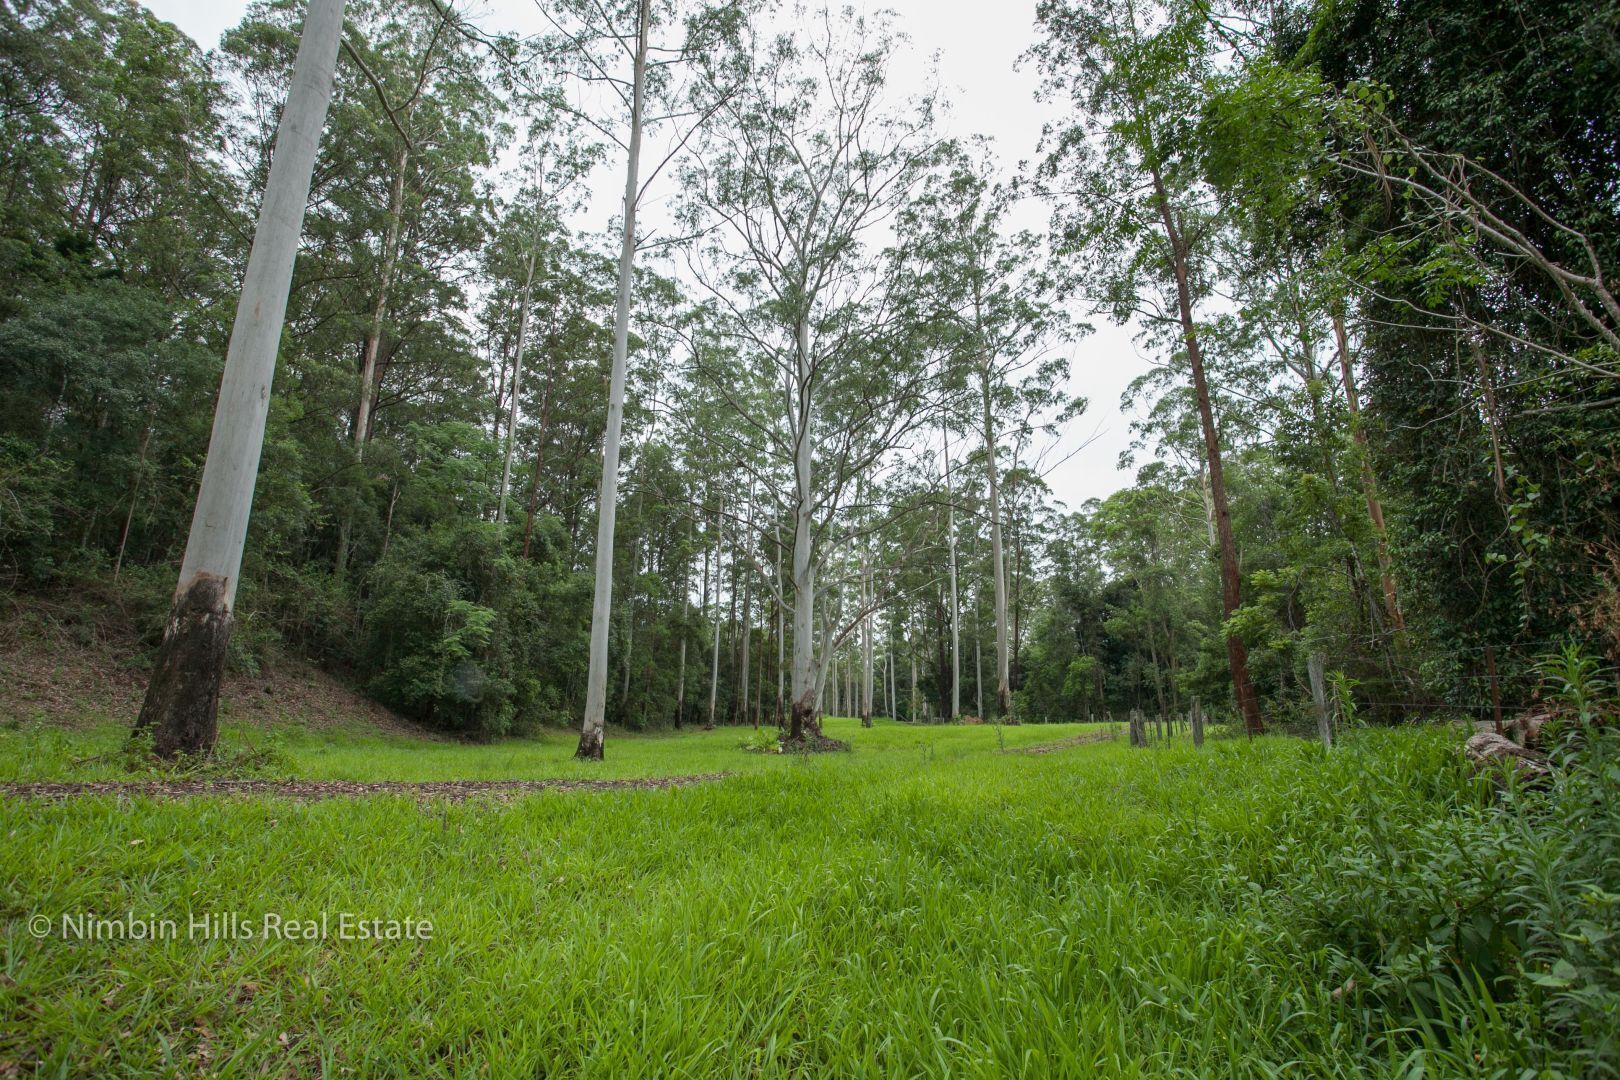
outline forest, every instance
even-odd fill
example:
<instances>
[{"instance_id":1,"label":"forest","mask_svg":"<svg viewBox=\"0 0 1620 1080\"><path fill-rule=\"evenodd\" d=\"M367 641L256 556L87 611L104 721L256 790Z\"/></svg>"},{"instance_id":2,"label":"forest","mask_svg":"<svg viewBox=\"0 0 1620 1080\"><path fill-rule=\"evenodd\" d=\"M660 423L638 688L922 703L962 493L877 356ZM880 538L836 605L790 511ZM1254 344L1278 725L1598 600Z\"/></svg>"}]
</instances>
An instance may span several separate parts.
<instances>
[{"instance_id":1,"label":"forest","mask_svg":"<svg viewBox=\"0 0 1620 1080\"><path fill-rule=\"evenodd\" d=\"M1163 1075L1616 1076L1620 1057L1620 291L1620 3L1558 0L1039 0L1020 14L1047 124L1027 159L991 131L963 131L900 12L734 0L565 0L465 9L454 0L253 0L210 49L133 0L0 0L0 830L0 1076L47 1075ZM438 922L434 941L296 944L187 937L204 907L275 920L336 911ZM1121 401L1087 399L1074 373L1129 362L1097 344L1117 330L1139 362ZM1069 462L1123 476L1111 495L1069 500ZM177 919L180 941L137 942L135 916ZM1088 442L1098 423L1129 427L1117 462ZM944 5L925 19L987 18Z\"/></svg>"}]
</instances>

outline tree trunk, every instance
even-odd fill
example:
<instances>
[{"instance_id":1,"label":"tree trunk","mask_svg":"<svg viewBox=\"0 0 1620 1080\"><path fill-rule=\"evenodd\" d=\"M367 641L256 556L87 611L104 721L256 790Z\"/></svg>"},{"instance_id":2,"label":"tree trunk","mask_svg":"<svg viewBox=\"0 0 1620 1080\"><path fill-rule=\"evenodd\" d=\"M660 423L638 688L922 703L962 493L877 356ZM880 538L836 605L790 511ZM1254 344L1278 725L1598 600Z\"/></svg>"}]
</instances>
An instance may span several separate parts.
<instances>
[{"instance_id":1,"label":"tree trunk","mask_svg":"<svg viewBox=\"0 0 1620 1080\"><path fill-rule=\"evenodd\" d=\"M871 603L872 589L870 561L869 557L863 557L862 620L862 691L860 704L862 728L871 728L874 701L873 686L874 677Z\"/></svg>"},{"instance_id":2,"label":"tree trunk","mask_svg":"<svg viewBox=\"0 0 1620 1080\"><path fill-rule=\"evenodd\" d=\"M1211 498L1215 513L1219 543L1223 589L1223 615L1228 618L1241 606L1241 579L1226 492L1220 446L1193 313L1187 265L1188 256L1172 214L1169 197L1156 166L1151 171L1161 221L1171 252L1180 319L1192 375L1208 463ZM1229 634L1225 640L1237 704L1249 735L1264 732L1264 722L1248 671L1246 646L1236 634Z\"/></svg>"},{"instance_id":3,"label":"tree trunk","mask_svg":"<svg viewBox=\"0 0 1620 1080\"><path fill-rule=\"evenodd\" d=\"M527 559L530 555L533 528L537 512L544 454L552 405L552 386L554 377L547 382L543 395L539 425L537 433L534 468L528 501L522 551L523 558Z\"/></svg>"},{"instance_id":4,"label":"tree trunk","mask_svg":"<svg viewBox=\"0 0 1620 1080\"><path fill-rule=\"evenodd\" d=\"M389 215L384 238L383 259L376 296L362 354L358 400L353 436L357 459L363 460L366 445L369 439L375 396L377 367L389 293L396 265L403 212L405 179L410 159L410 147L401 146L390 194Z\"/></svg>"},{"instance_id":5,"label":"tree trunk","mask_svg":"<svg viewBox=\"0 0 1620 1080\"><path fill-rule=\"evenodd\" d=\"M613 352L601 483L599 489L596 567L590 638L586 704L576 759L601 761L603 752L607 676L618 471L628 349L628 326L633 280L639 168L651 0L639 0L637 43L633 59L632 111L626 175Z\"/></svg>"},{"instance_id":6,"label":"tree trunk","mask_svg":"<svg viewBox=\"0 0 1620 1080\"><path fill-rule=\"evenodd\" d=\"M401 147L390 194L389 215L383 242L383 262L368 329L363 345L355 417L352 434L356 463L363 462L370 435L376 390L378 360L386 315L388 296L396 264L403 210L405 176L410 160L409 145ZM340 522L335 564L336 573L341 577L345 573L350 550L354 510L351 502L344 508Z\"/></svg>"},{"instance_id":7,"label":"tree trunk","mask_svg":"<svg viewBox=\"0 0 1620 1080\"><path fill-rule=\"evenodd\" d=\"M897 697L897 686L895 670L892 628L889 637L889 646L886 652L888 712L891 720L896 720L900 719L901 714Z\"/></svg>"},{"instance_id":8,"label":"tree trunk","mask_svg":"<svg viewBox=\"0 0 1620 1080\"><path fill-rule=\"evenodd\" d=\"M738 704L738 717L740 722L748 722L750 682L751 678L751 612L753 600L753 575L748 575L744 583L740 627L740 666ZM739 542L739 554L745 554L748 546L752 542L755 509L753 484L749 483L749 506L744 535ZM739 558L736 564L741 568L746 560ZM758 727L757 715L753 720L754 728Z\"/></svg>"},{"instance_id":9,"label":"tree trunk","mask_svg":"<svg viewBox=\"0 0 1620 1080\"><path fill-rule=\"evenodd\" d=\"M136 468L135 475L132 480L130 497L115 557L113 580L117 582L119 578L128 540L138 503L138 498L143 480L150 442L154 429L149 423L143 435Z\"/></svg>"},{"instance_id":10,"label":"tree trunk","mask_svg":"<svg viewBox=\"0 0 1620 1080\"><path fill-rule=\"evenodd\" d=\"M910 658L910 696L908 706L908 715L913 724L916 720L916 708L918 692L917 687L917 671L916 652L914 636L910 631L909 620L908 621L908 651Z\"/></svg>"},{"instance_id":11,"label":"tree trunk","mask_svg":"<svg viewBox=\"0 0 1620 1080\"><path fill-rule=\"evenodd\" d=\"M1335 312L1333 322L1348 409L1351 415L1352 435L1361 455L1361 481L1369 517L1374 529L1375 547L1380 568L1381 584L1386 612L1393 627L1399 632L1405 629L1404 617L1399 605L1382 505L1378 495L1371 466L1367 435L1360 421L1359 399L1343 316Z\"/></svg>"},{"instance_id":12,"label":"tree trunk","mask_svg":"<svg viewBox=\"0 0 1620 1080\"><path fill-rule=\"evenodd\" d=\"M942 425L945 464L944 475L947 500L947 543L950 605L948 616L951 634L951 659L952 665L950 718L953 722L960 717L960 663L959 604L956 536L954 522L954 497L950 476L949 427Z\"/></svg>"},{"instance_id":13,"label":"tree trunk","mask_svg":"<svg viewBox=\"0 0 1620 1080\"><path fill-rule=\"evenodd\" d=\"M991 538L997 672L996 712L999 717L1011 712L1007 588L1001 519L997 452L991 398L991 370L989 354L981 352L981 377L982 423L988 486L988 509Z\"/></svg>"},{"instance_id":14,"label":"tree trunk","mask_svg":"<svg viewBox=\"0 0 1620 1080\"><path fill-rule=\"evenodd\" d=\"M515 444L515 432L519 408L519 398L531 304L532 287L536 257L532 247L527 259L520 309L519 323L511 387L511 397L507 422L506 442L496 521L503 523L506 519L506 509ZM533 241L538 244L538 234Z\"/></svg>"},{"instance_id":15,"label":"tree trunk","mask_svg":"<svg viewBox=\"0 0 1620 1080\"><path fill-rule=\"evenodd\" d=\"M719 556L723 545L723 520L722 516L723 498L716 508L716 533L714 559L715 602L711 666L711 674L707 712L706 726L711 729L715 726L718 684L718 676L721 638L720 599L722 575Z\"/></svg>"},{"instance_id":16,"label":"tree trunk","mask_svg":"<svg viewBox=\"0 0 1620 1080\"><path fill-rule=\"evenodd\" d=\"M786 700L785 685L785 616L784 612L785 596L781 567L783 551L780 539L779 526L773 523L773 542L776 549L775 569L776 575L776 612L777 680L775 710L775 717L778 728L782 728L785 723L784 709Z\"/></svg>"},{"instance_id":17,"label":"tree trunk","mask_svg":"<svg viewBox=\"0 0 1620 1080\"><path fill-rule=\"evenodd\" d=\"M634 608L635 584L639 570L639 543L632 542L632 558L627 593L622 602L624 630L624 653L622 671L620 715L622 724L628 716L628 704L631 678L634 637ZM638 518L640 517L638 500Z\"/></svg>"},{"instance_id":18,"label":"tree trunk","mask_svg":"<svg viewBox=\"0 0 1620 1080\"><path fill-rule=\"evenodd\" d=\"M264 435L272 379L318 144L331 98L344 0L310 0L287 100L278 129L273 156L231 336L210 442L178 583L154 669L136 725L136 732L151 731L155 751L164 757L211 752L217 737L217 701L233 619L233 606Z\"/></svg>"},{"instance_id":19,"label":"tree trunk","mask_svg":"<svg viewBox=\"0 0 1620 1080\"><path fill-rule=\"evenodd\" d=\"M813 412L808 313L801 313L797 325L797 370L794 424L795 448L795 491L792 577L795 592L792 697L789 738L798 740L807 734L820 735L820 728L815 713L818 677L815 656L814 627L815 573L812 558L812 516L814 511L812 421Z\"/></svg>"},{"instance_id":20,"label":"tree trunk","mask_svg":"<svg viewBox=\"0 0 1620 1080\"><path fill-rule=\"evenodd\" d=\"M983 719L983 684L981 640L976 626L974 645L976 672L976 707L978 719Z\"/></svg>"},{"instance_id":21,"label":"tree trunk","mask_svg":"<svg viewBox=\"0 0 1620 1080\"><path fill-rule=\"evenodd\" d=\"M1308 674L1318 726L1319 737L1325 749L1332 748L1332 734L1327 707L1324 662L1323 657L1318 653L1312 653L1308 658Z\"/></svg>"},{"instance_id":22,"label":"tree trunk","mask_svg":"<svg viewBox=\"0 0 1620 1080\"><path fill-rule=\"evenodd\" d=\"M684 716L686 681L686 666L690 616L689 578L690 572L689 555L692 536L692 525L690 517L688 523L686 550L683 555L681 590L682 594L682 616L679 630L680 636L677 687L677 697L674 721L675 728L680 729Z\"/></svg>"}]
</instances>

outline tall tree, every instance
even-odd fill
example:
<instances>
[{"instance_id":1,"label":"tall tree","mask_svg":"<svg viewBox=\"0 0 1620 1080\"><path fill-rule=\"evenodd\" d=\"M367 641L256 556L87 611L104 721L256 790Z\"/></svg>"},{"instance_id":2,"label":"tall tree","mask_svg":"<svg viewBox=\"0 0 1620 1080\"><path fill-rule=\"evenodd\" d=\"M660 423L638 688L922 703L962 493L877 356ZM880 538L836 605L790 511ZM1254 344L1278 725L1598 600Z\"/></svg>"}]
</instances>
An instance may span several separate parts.
<instances>
[{"instance_id":1,"label":"tall tree","mask_svg":"<svg viewBox=\"0 0 1620 1080\"><path fill-rule=\"evenodd\" d=\"M332 92L337 49L342 27L343 0L310 0L291 84L276 139L276 146L232 332L208 454L176 592L136 730L152 730L154 750L161 756L208 753L216 741L218 695L232 626L235 597L269 405L269 393L319 140Z\"/></svg>"},{"instance_id":2,"label":"tall tree","mask_svg":"<svg viewBox=\"0 0 1620 1080\"><path fill-rule=\"evenodd\" d=\"M1045 75L1045 93L1071 101L1083 121L1048 128L1038 176L1060 202L1053 227L1066 251L1085 255L1087 267L1099 282L1098 305L1125 322L1167 284L1171 297L1161 308L1174 312L1201 426L1219 547L1223 610L1228 619L1242 606L1242 574L1227 492L1221 438L1211 398L1196 305L1210 284L1208 199L1197 157L1197 124L1217 55L1216 27L1201 4L1176 0L1164 4L1109 0L1080 5L1054 0L1041 0L1037 17L1047 36L1032 49ZM1249 734L1265 728L1248 667L1248 648L1236 628L1227 628L1226 649L1236 703Z\"/></svg>"},{"instance_id":3,"label":"tall tree","mask_svg":"<svg viewBox=\"0 0 1620 1080\"><path fill-rule=\"evenodd\" d=\"M635 285L636 221L638 208L652 179L713 111L694 116L678 103L679 88L672 85L671 71L690 58L718 49L736 30L742 11L736 2L696 10L683 23L675 6L638 0L611 6L579 0L564 6L571 22L552 21L558 32L552 47L571 57L584 80L611 88L624 110L623 133L598 123L598 128L625 149L625 181L621 215L618 298L615 311L613 363L610 373L598 511L595 578L590 633L587 691L577 759L600 760L603 756L609 640L612 606L614 542L632 294ZM649 128L676 129L670 137L672 151L644 177L640 171L644 132ZM657 62L650 60L653 32L685 36L676 46L659 45ZM648 114L649 90L666 109L655 115Z\"/></svg>"},{"instance_id":4,"label":"tall tree","mask_svg":"<svg viewBox=\"0 0 1620 1080\"><path fill-rule=\"evenodd\" d=\"M820 10L805 28L764 42L749 42L738 58L710 68L700 101L716 103L720 116L705 133L703 152L686 172L687 218L709 236L694 265L703 284L715 295L729 335L757 361L755 378L775 399L763 414L749 401L720 389L747 419L765 459L786 466L792 485L780 500L792 523L793 652L789 736L796 739L819 730L815 707L830 655L859 618L825 635L819 651L815 632L817 577L830 524L856 476L865 475L899 443L917 420L915 400L922 387L917 360L900 345L894 278L864 258L862 240L896 211L932 153L930 99L899 109L884 106L884 71L900 42L886 19L842 18ZM746 73L739 82L726 82L739 67Z\"/></svg>"},{"instance_id":5,"label":"tall tree","mask_svg":"<svg viewBox=\"0 0 1620 1080\"><path fill-rule=\"evenodd\" d=\"M1061 424L1085 408L1082 401L1069 401L1061 389L1068 366L1052 357L1051 348L1076 332L1058 303L1060 278L1042 254L1040 239L1026 232L1011 233L1007 218L1015 193L995 181L988 141L976 140L971 146L950 145L948 160L905 213L903 228L918 283L913 293L926 304L925 313L938 324L946 354L945 379L955 408L950 422L975 430L980 440L987 495L991 577L996 638L997 716L1011 713L1011 634L1003 490L1003 416L1031 398L1058 406L1053 421Z\"/></svg>"}]
</instances>

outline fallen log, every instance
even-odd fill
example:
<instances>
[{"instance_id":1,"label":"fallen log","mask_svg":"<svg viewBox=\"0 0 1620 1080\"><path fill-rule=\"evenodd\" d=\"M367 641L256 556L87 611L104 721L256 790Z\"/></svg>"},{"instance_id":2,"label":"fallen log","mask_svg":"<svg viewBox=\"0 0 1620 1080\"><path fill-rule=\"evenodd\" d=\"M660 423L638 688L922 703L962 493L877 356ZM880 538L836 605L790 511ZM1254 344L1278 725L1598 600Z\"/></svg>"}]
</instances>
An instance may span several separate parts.
<instances>
[{"instance_id":1,"label":"fallen log","mask_svg":"<svg viewBox=\"0 0 1620 1080\"><path fill-rule=\"evenodd\" d=\"M1480 732L1470 737L1464 745L1464 754L1476 772L1490 772L1498 784L1504 784L1510 775L1514 775L1524 782L1540 781L1551 774L1547 756L1539 751L1520 746L1506 737L1490 732Z\"/></svg>"}]
</instances>

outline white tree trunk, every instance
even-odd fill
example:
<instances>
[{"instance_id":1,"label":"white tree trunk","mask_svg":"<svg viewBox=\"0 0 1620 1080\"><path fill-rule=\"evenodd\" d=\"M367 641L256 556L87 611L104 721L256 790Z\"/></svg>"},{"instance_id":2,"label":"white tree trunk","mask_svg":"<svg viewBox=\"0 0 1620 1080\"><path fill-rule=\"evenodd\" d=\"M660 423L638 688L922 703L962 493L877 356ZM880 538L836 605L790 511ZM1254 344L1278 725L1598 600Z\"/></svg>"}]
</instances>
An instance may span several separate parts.
<instances>
[{"instance_id":1,"label":"white tree trunk","mask_svg":"<svg viewBox=\"0 0 1620 1080\"><path fill-rule=\"evenodd\" d=\"M982 720L984 715L983 698L982 649L976 626L974 645L976 672L976 704L977 716Z\"/></svg>"},{"instance_id":2,"label":"white tree trunk","mask_svg":"<svg viewBox=\"0 0 1620 1080\"><path fill-rule=\"evenodd\" d=\"M869 557L863 557L862 605L864 610L862 618L862 690L860 706L862 726L871 728L874 700L873 688L874 664L871 605L873 590Z\"/></svg>"},{"instance_id":3,"label":"white tree trunk","mask_svg":"<svg viewBox=\"0 0 1620 1080\"><path fill-rule=\"evenodd\" d=\"M779 728L783 725L784 719L786 664L784 627L785 617L785 593L781 566L783 553L778 525L773 524L773 542L776 549L775 567L776 575L777 608L776 612L777 664L776 721Z\"/></svg>"},{"instance_id":4,"label":"white tree trunk","mask_svg":"<svg viewBox=\"0 0 1620 1080\"><path fill-rule=\"evenodd\" d=\"M911 633L908 619L907 643L910 660L910 694L908 704L908 714L911 721L916 722L917 688L917 668L915 644Z\"/></svg>"},{"instance_id":5,"label":"white tree trunk","mask_svg":"<svg viewBox=\"0 0 1620 1080\"><path fill-rule=\"evenodd\" d=\"M738 719L745 722L748 718L749 705L748 698L751 674L751 632L752 576L745 579L740 620L741 633L738 690ZM752 541L754 518L754 486L751 481L749 489L749 506L744 534L738 542L739 556L746 555L747 545ZM745 557L739 557L738 564L747 575L747 561ZM753 726L758 727L757 716Z\"/></svg>"},{"instance_id":6,"label":"white tree trunk","mask_svg":"<svg viewBox=\"0 0 1620 1080\"><path fill-rule=\"evenodd\" d=\"M536 254L531 246L526 263L525 277L520 307L520 315L506 435L506 442L496 521L503 523L506 519L506 511L515 444L515 431L519 410L519 399L531 306L532 284L534 276Z\"/></svg>"},{"instance_id":7,"label":"white tree trunk","mask_svg":"<svg viewBox=\"0 0 1620 1080\"><path fill-rule=\"evenodd\" d=\"M724 537L722 512L723 498L717 506L716 516L715 563L715 596L711 669L706 725L711 728L715 726L721 634L721 584L723 576L720 553L723 548Z\"/></svg>"},{"instance_id":8,"label":"white tree trunk","mask_svg":"<svg viewBox=\"0 0 1620 1080\"><path fill-rule=\"evenodd\" d=\"M683 555L681 590L682 596L682 616L679 630L680 636L677 689L677 699L674 725L679 729L684 719L684 710L686 686L686 668L689 628L690 602L690 550L692 535L692 522L689 516L688 523L686 550Z\"/></svg>"},{"instance_id":9,"label":"white tree trunk","mask_svg":"<svg viewBox=\"0 0 1620 1080\"><path fill-rule=\"evenodd\" d=\"M218 692L233 620L233 608L269 405L270 391L319 140L332 94L336 57L342 26L343 0L309 0L287 102L278 129L269 174L230 339L210 441L176 592L136 730L152 730L154 750L163 756L209 753L216 741Z\"/></svg>"},{"instance_id":10,"label":"white tree trunk","mask_svg":"<svg viewBox=\"0 0 1620 1080\"><path fill-rule=\"evenodd\" d=\"M638 184L651 0L640 0L637 43L633 61L632 109L627 163L614 342L602 474L599 491L597 543L586 703L577 758L585 760L602 760L603 752L615 527L618 470L627 363L629 314L633 285Z\"/></svg>"},{"instance_id":11,"label":"white tree trunk","mask_svg":"<svg viewBox=\"0 0 1620 1080\"><path fill-rule=\"evenodd\" d=\"M991 369L989 356L981 356L982 423L987 476L989 525L991 536L995 626L997 683L996 704L997 716L1004 716L1011 712L1007 611L1007 587L999 499L999 474L991 394Z\"/></svg>"},{"instance_id":12,"label":"white tree trunk","mask_svg":"<svg viewBox=\"0 0 1620 1080\"><path fill-rule=\"evenodd\" d=\"M795 595L794 616L794 636L790 738L820 733L815 713L818 676L815 667L814 619L815 571L812 559L812 524L814 508L813 474L812 387L809 351L809 321L806 313L800 317L797 327L797 366L795 416L795 470L794 541L792 575Z\"/></svg>"},{"instance_id":13,"label":"white tree trunk","mask_svg":"<svg viewBox=\"0 0 1620 1080\"><path fill-rule=\"evenodd\" d=\"M955 721L961 715L960 688L961 666L960 662L959 605L957 562L957 547L954 523L954 495L951 482L951 468L948 427L942 426L942 434L944 442L944 476L948 507L948 527L947 531L950 602L949 620L951 636L952 672L951 707L951 720Z\"/></svg>"},{"instance_id":14,"label":"white tree trunk","mask_svg":"<svg viewBox=\"0 0 1620 1080\"><path fill-rule=\"evenodd\" d=\"M886 652L888 711L891 719L898 720L901 716L896 696L896 683L894 657L894 650L892 646L892 628L891 631L890 644Z\"/></svg>"}]
</instances>

